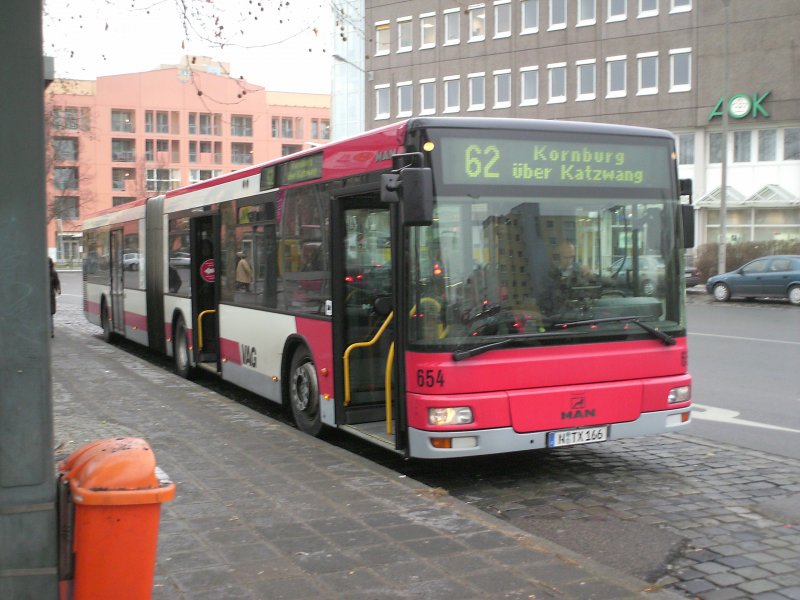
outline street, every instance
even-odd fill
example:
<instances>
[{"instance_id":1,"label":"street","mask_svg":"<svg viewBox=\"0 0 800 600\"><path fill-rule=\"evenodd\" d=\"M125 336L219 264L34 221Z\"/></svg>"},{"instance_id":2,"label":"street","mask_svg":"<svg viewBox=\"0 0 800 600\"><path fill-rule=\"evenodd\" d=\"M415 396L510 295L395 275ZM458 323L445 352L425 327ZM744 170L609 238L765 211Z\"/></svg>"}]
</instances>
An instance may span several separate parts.
<instances>
[{"instance_id":1,"label":"street","mask_svg":"<svg viewBox=\"0 0 800 600\"><path fill-rule=\"evenodd\" d=\"M732 301L728 303L709 303L707 294L697 298L691 297L688 307L689 323L689 362L693 380L693 399L697 406L690 434L800 460L800 340L800 310L784 302L762 302Z\"/></svg>"},{"instance_id":2,"label":"street","mask_svg":"<svg viewBox=\"0 0 800 600\"><path fill-rule=\"evenodd\" d=\"M686 434L641 438L572 448L440 462L406 460L338 432L329 432L323 439L395 471L399 477L416 480L531 533L606 565L689 597L711 600L725 598L800 598L800 461L796 460L797 433L785 429L799 429L796 415L798 346L792 335L797 332L800 313L795 307L747 302L713 304L704 295L689 301L690 365L695 378L694 399L705 413ZM63 273L56 333L57 340L64 327L96 342L99 329L85 322L80 311L80 274ZM272 406L231 386L200 381L223 395L283 423L281 413ZM170 403L174 376L165 371L163 403ZM109 353L130 352L130 343L118 348L109 347ZM722 409L739 413L734 419L720 417ZM762 372L774 363L775 374Z\"/></svg>"}]
</instances>

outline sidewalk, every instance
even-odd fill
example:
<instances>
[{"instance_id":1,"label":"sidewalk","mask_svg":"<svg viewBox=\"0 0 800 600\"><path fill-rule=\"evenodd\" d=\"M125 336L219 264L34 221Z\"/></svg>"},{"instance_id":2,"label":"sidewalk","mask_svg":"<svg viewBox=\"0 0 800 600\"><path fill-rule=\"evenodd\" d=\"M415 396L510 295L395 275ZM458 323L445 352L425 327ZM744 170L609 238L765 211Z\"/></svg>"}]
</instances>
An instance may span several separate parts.
<instances>
[{"instance_id":1,"label":"sidewalk","mask_svg":"<svg viewBox=\"0 0 800 600\"><path fill-rule=\"evenodd\" d=\"M56 454L59 461L87 441L118 436L140 436L150 441L159 464L177 485L177 497L162 508L154 598L168 600L323 599L372 600L397 599L614 599L643 598L665 600L681 597L610 569L545 540L529 534L464 503L325 442L313 438L101 341L79 312L66 314L60 310L52 352L53 394Z\"/></svg>"}]
</instances>

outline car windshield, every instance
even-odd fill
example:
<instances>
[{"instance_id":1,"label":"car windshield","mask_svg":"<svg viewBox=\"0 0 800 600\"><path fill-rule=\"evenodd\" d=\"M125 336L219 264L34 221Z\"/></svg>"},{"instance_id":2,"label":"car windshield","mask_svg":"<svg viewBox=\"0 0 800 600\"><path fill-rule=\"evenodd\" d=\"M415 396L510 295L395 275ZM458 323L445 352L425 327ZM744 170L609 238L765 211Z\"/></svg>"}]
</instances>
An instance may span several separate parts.
<instances>
[{"instance_id":1,"label":"car windshield","mask_svg":"<svg viewBox=\"0 0 800 600\"><path fill-rule=\"evenodd\" d=\"M409 337L413 345L459 349L514 335L524 344L556 344L647 335L647 331L630 323L633 318L673 333L685 327L680 297L684 279L675 237L674 205L658 200L639 198L616 199L585 197L573 198L546 197L526 198L503 196L471 197L439 196L432 226L412 229L409 304L411 312ZM573 327L574 336L546 334L561 331L565 323L588 323L583 327Z\"/></svg>"}]
</instances>

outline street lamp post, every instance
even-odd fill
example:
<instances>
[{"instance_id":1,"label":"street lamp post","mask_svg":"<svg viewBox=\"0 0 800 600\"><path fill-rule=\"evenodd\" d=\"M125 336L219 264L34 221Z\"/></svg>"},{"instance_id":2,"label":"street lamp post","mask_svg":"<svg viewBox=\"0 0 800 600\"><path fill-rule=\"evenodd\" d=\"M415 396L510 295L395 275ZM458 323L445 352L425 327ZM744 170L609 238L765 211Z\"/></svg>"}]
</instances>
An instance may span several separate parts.
<instances>
[{"instance_id":1,"label":"street lamp post","mask_svg":"<svg viewBox=\"0 0 800 600\"><path fill-rule=\"evenodd\" d=\"M729 69L729 12L730 0L721 0L724 8L725 20L724 39L723 94L724 98L722 120L722 150L719 229L718 273L726 272L727 214L727 183L729 116L729 90L730 86Z\"/></svg>"}]
</instances>

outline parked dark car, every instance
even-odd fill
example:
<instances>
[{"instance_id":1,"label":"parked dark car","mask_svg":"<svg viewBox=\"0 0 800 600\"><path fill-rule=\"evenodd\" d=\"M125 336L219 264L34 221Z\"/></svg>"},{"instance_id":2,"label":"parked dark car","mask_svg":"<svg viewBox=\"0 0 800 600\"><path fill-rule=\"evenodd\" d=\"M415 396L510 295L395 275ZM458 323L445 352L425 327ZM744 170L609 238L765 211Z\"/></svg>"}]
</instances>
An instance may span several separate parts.
<instances>
[{"instance_id":1,"label":"parked dark car","mask_svg":"<svg viewBox=\"0 0 800 600\"><path fill-rule=\"evenodd\" d=\"M733 297L755 298L760 297L773 297L788 298L791 304L800 306L800 255L780 255L757 258L734 271L714 276L708 279L706 283L706 290L718 301L724 302Z\"/></svg>"},{"instance_id":2,"label":"parked dark car","mask_svg":"<svg viewBox=\"0 0 800 600\"><path fill-rule=\"evenodd\" d=\"M699 270L695 267L686 266L684 272L685 280L685 284L686 288L694 287L702 283L701 278L701 274Z\"/></svg>"}]
</instances>

